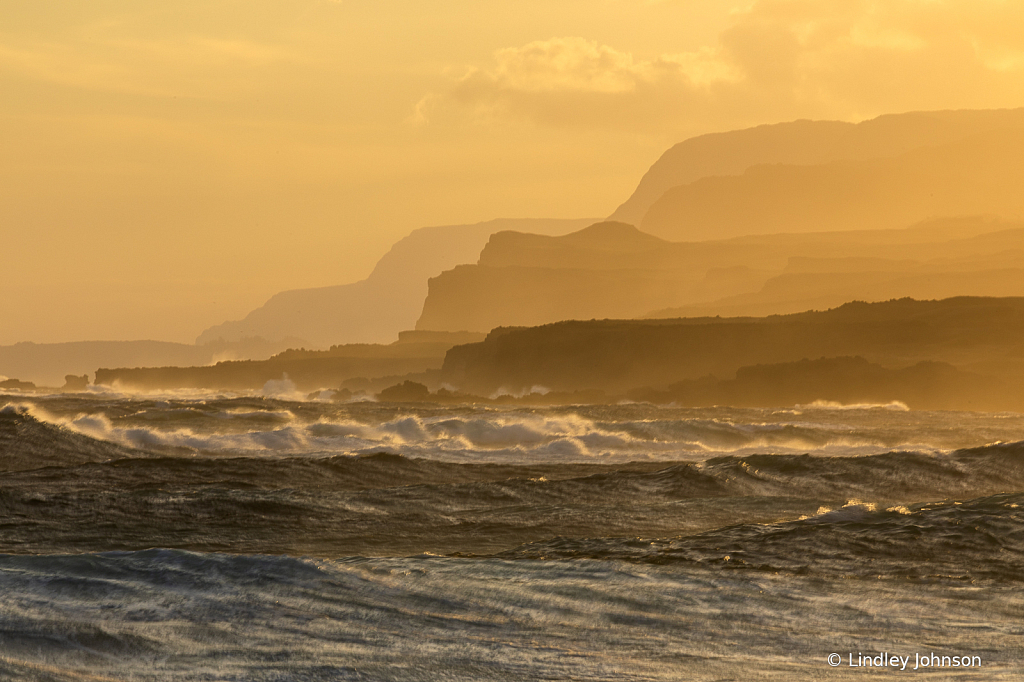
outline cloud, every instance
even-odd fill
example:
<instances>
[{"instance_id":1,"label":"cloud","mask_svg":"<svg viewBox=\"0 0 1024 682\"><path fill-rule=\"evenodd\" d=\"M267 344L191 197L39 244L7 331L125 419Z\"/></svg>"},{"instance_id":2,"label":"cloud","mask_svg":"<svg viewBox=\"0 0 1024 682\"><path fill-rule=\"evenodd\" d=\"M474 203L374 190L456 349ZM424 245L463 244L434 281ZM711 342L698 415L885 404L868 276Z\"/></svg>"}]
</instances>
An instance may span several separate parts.
<instances>
[{"instance_id":1,"label":"cloud","mask_svg":"<svg viewBox=\"0 0 1024 682\"><path fill-rule=\"evenodd\" d=\"M715 80L736 77L725 64L702 54L670 55L651 61L636 60L632 55L582 38L573 37L534 42L519 48L506 48L496 52L496 68L489 72L474 69L461 79L457 91L468 94L475 90L492 88L506 91L534 93L565 91L610 94L635 92L645 85L662 80L685 79L702 84Z\"/></svg>"},{"instance_id":2,"label":"cloud","mask_svg":"<svg viewBox=\"0 0 1024 682\"><path fill-rule=\"evenodd\" d=\"M715 44L693 51L646 58L581 37L561 37L496 51L491 65L468 67L450 77L449 88L421 98L411 119L420 124L458 120L524 119L552 126L651 127L666 131L683 127L717 127L798 117L862 118L886 112L916 109L1024 106L1024 4L1014 0L758 0L736 13Z\"/></svg>"},{"instance_id":3,"label":"cloud","mask_svg":"<svg viewBox=\"0 0 1024 682\"><path fill-rule=\"evenodd\" d=\"M665 55L649 60L636 59L632 54L579 37L566 37L534 42L521 47L501 49L495 53L495 65L490 69L470 68L454 80L448 92L427 94L417 105L413 120L420 123L461 111L477 117L524 116L557 125L584 120L600 125L610 122L656 118L672 103L722 84L740 81L742 74L710 49L684 54Z\"/></svg>"}]
</instances>

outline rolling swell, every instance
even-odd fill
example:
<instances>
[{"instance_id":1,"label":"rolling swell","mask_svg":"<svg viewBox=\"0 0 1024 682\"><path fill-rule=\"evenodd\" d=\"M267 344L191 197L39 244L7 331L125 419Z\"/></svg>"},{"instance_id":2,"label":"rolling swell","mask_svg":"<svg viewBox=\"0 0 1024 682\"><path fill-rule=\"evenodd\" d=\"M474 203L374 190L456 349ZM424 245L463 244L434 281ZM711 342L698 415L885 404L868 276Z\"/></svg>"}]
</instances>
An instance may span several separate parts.
<instances>
[{"instance_id":1,"label":"rolling swell","mask_svg":"<svg viewBox=\"0 0 1024 682\"><path fill-rule=\"evenodd\" d=\"M547 562L429 557L319 561L261 555L198 554L167 549L66 556L0 556L0 679L22 681L134 680L140 682L192 680L387 680L423 682L437 680L733 680L738 669L758 668L742 679L795 680L822 678L823 652L838 642L871 645L864 632L877 633L883 623L885 645L895 651L974 651L984 656L984 679L1018 680L1020 591L1015 584L979 590L970 585L868 580L834 580L750 571L680 571L677 566L604 561ZM840 669L828 679L863 680L864 671Z\"/></svg>"},{"instance_id":2,"label":"rolling swell","mask_svg":"<svg viewBox=\"0 0 1024 682\"><path fill-rule=\"evenodd\" d=\"M365 455L233 456L217 453L131 450L38 421L23 410L8 409L0 416L12 434L0 452L9 465L0 484L0 551L12 553L124 550L164 547L210 552L299 554L323 557L412 555L422 553L491 553L558 537L670 537L700 533L740 523L773 524L815 514L820 507L838 508L854 497L885 507L951 499L964 500L1024 490L1024 443L1010 443L945 453L891 452L868 456L755 455L719 457L696 463L647 461L621 464L545 462L525 465L439 461L388 454Z\"/></svg>"},{"instance_id":3,"label":"rolling swell","mask_svg":"<svg viewBox=\"0 0 1024 682\"><path fill-rule=\"evenodd\" d=\"M547 490L557 498L609 494L652 494L669 499L726 496L874 497L884 499L969 497L1024 488L1024 442L996 444L946 453L897 452L851 457L774 454L717 457L701 462L640 461L617 464L554 462L529 464L461 463L407 457L393 454L262 457L156 451L129 449L40 422L21 412L0 412L0 461L8 488L57 484L94 489L129 488L157 483L164 487L217 486L242 489L372 490L415 485L457 485L503 481L506 486Z\"/></svg>"},{"instance_id":4,"label":"rolling swell","mask_svg":"<svg viewBox=\"0 0 1024 682\"><path fill-rule=\"evenodd\" d=\"M950 497L964 499L994 492L1006 492L1024 489L1024 442L992 445L946 453L895 452L857 457L819 457L808 455L758 455L714 458L699 466L716 478L727 482L731 490L745 494L862 497L886 500L917 501Z\"/></svg>"},{"instance_id":5,"label":"rolling swell","mask_svg":"<svg viewBox=\"0 0 1024 682\"><path fill-rule=\"evenodd\" d=\"M852 502L836 510L822 509L816 516L783 523L762 525L742 524L690 536L667 539L623 538L582 539L560 538L547 542L529 544L494 556L506 559L541 559L548 560L593 559L659 564L695 564L722 568L788 572L839 577L883 578L1015 582L1024 581L1024 492L981 498L962 503L948 502L882 509L870 504Z\"/></svg>"}]
</instances>

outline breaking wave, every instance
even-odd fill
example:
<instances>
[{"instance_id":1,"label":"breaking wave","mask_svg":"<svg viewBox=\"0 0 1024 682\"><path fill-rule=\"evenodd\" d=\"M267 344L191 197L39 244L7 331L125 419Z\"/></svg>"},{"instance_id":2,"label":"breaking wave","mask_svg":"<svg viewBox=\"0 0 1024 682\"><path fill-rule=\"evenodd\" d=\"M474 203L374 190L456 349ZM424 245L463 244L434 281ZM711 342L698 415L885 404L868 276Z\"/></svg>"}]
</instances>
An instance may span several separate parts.
<instances>
[{"instance_id":1,"label":"breaking wave","mask_svg":"<svg viewBox=\"0 0 1024 682\"><path fill-rule=\"evenodd\" d=\"M864 455L897 448L919 451L946 450L989 437L985 432L966 433L937 418L901 413L894 408L788 411L722 411L710 416L707 411L667 411L643 405L563 409L425 408L413 410L371 403L344 405L250 397L202 400L72 400L19 404L22 414L57 428L63 435L75 434L129 448L273 456L386 453L451 461L563 461L700 460L716 454L791 453L809 452L822 455ZM986 426L990 431L1024 437L1024 419L1004 419L998 429ZM921 421L911 429L895 420L912 418Z\"/></svg>"}]
</instances>

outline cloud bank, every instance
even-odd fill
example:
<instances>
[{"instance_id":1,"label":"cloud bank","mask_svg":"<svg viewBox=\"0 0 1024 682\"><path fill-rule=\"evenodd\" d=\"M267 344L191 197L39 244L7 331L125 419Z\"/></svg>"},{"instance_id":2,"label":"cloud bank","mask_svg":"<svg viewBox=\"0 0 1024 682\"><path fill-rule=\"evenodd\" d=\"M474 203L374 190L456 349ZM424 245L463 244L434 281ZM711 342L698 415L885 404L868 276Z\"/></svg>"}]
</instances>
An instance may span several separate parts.
<instances>
[{"instance_id":1,"label":"cloud bank","mask_svg":"<svg viewBox=\"0 0 1024 682\"><path fill-rule=\"evenodd\" d=\"M799 117L862 118L886 112L919 109L1010 107L1024 104L1024 3L1002 0L758 0L739 13L714 44L692 51L644 58L583 37L559 37L495 51L491 65L467 67L451 77L448 89L426 95L417 105L414 120L418 123L515 118L546 125L673 129L681 125L719 128L748 122Z\"/></svg>"}]
</instances>

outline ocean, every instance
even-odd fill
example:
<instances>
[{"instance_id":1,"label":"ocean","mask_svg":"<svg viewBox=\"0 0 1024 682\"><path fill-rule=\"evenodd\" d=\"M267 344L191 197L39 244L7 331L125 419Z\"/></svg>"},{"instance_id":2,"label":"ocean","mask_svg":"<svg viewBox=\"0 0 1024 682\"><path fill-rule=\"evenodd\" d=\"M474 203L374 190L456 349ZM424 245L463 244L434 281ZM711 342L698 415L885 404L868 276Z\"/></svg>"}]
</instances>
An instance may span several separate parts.
<instances>
[{"instance_id":1,"label":"ocean","mask_svg":"<svg viewBox=\"0 0 1024 682\"><path fill-rule=\"evenodd\" d=\"M138 395L99 390L78 395L0 395L0 680L139 680L851 680L884 673L947 680L1019 680L1024 672L1024 422L1022 414L909 411L902 405L800 405L784 409L682 408L644 404L554 406L456 406L308 400L288 392L242 396L189 393Z\"/></svg>"}]
</instances>

